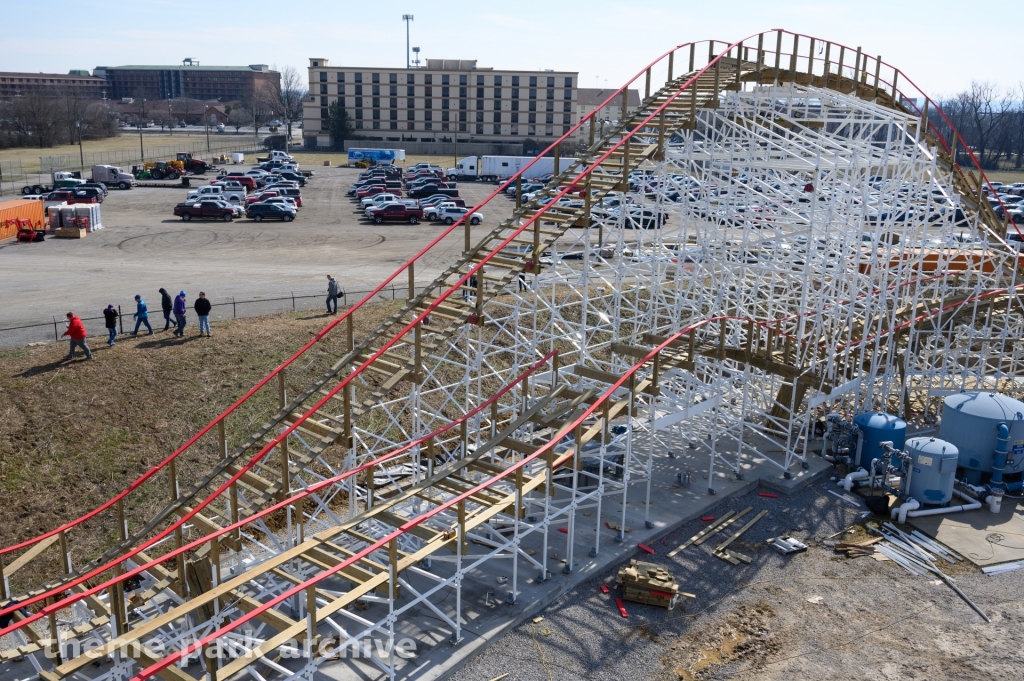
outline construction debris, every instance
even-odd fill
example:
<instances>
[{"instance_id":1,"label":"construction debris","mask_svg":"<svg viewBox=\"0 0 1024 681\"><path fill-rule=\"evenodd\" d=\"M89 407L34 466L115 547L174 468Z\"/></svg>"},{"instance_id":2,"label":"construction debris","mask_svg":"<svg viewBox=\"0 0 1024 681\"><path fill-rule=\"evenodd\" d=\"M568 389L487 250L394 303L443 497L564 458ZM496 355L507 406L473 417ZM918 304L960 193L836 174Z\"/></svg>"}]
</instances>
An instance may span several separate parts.
<instances>
[{"instance_id":1,"label":"construction debris","mask_svg":"<svg viewBox=\"0 0 1024 681\"><path fill-rule=\"evenodd\" d=\"M1024 562L1017 562L1013 563L1006 563L998 565L983 567L982 572L988 575L993 576L1013 571L1024 568Z\"/></svg>"},{"instance_id":2,"label":"construction debris","mask_svg":"<svg viewBox=\"0 0 1024 681\"><path fill-rule=\"evenodd\" d=\"M672 611L682 596L695 598L695 595L681 592L671 573L662 567L658 565L632 559L629 564L620 568L617 579L622 585L624 599L631 601L666 608Z\"/></svg>"},{"instance_id":3,"label":"construction debris","mask_svg":"<svg viewBox=\"0 0 1024 681\"><path fill-rule=\"evenodd\" d=\"M718 532L726 528L730 524L747 513L752 510L752 506L742 511L737 515L735 511L729 511L724 514L717 520L705 528L685 542L667 554L669 558L673 557L686 548L691 545L699 545Z\"/></svg>"},{"instance_id":4,"label":"construction debris","mask_svg":"<svg viewBox=\"0 0 1024 681\"><path fill-rule=\"evenodd\" d=\"M741 561L748 564L752 562L751 558L736 551L729 551L728 547L755 524L768 514L768 510L763 510L738 530L731 537L715 548L713 554L718 557L736 566ZM739 514L736 518L740 518Z\"/></svg>"},{"instance_id":5,"label":"construction debris","mask_svg":"<svg viewBox=\"0 0 1024 681\"><path fill-rule=\"evenodd\" d=\"M807 545L800 541L790 536L782 536L768 539L766 543L780 552L785 555L806 551Z\"/></svg>"}]
</instances>

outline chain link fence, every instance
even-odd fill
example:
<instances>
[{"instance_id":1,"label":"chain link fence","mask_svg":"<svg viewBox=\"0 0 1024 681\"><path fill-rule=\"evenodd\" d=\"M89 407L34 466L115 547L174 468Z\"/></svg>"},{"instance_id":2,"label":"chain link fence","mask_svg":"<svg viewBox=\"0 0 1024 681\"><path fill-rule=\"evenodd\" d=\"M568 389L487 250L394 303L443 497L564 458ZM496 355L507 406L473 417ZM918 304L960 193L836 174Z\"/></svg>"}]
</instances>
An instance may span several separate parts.
<instances>
[{"instance_id":1,"label":"chain link fence","mask_svg":"<svg viewBox=\"0 0 1024 681\"><path fill-rule=\"evenodd\" d=\"M97 152L40 157L39 174L47 176L54 171L87 171L95 165L108 165L127 166L144 162L142 152L149 161L174 159L177 152L187 152L199 156L238 153L256 153L263 150L261 141L250 136L239 136L232 139L227 139L218 135L210 140L208 151L206 140L170 145L163 145L131 149Z\"/></svg>"},{"instance_id":2,"label":"chain link fence","mask_svg":"<svg viewBox=\"0 0 1024 681\"><path fill-rule=\"evenodd\" d=\"M11 195L16 194L12 187L19 183L23 183L27 181L27 176L24 170L20 159L14 159L10 160L0 160L0 196Z\"/></svg>"},{"instance_id":3,"label":"chain link fence","mask_svg":"<svg viewBox=\"0 0 1024 681\"><path fill-rule=\"evenodd\" d=\"M287 296L268 298L239 299L235 297L213 301L210 316L211 323L243 317L251 317L285 312L314 311L326 312L326 293L300 294L291 293ZM62 335L66 329L64 315L46 320L8 326L0 329L0 347L7 348L23 347L29 344L67 340ZM90 337L106 338L105 320L101 312L91 316L79 315L85 325ZM132 332L135 328L133 316L135 309L134 303L118 307L119 319L118 333ZM391 301L408 295L407 289L392 286L379 292L377 300ZM371 291L343 291L339 298L339 308L353 304ZM155 331L162 329L164 318L158 304L149 308L149 320ZM197 323L193 308L194 298L189 301L188 324L194 327Z\"/></svg>"}]
</instances>

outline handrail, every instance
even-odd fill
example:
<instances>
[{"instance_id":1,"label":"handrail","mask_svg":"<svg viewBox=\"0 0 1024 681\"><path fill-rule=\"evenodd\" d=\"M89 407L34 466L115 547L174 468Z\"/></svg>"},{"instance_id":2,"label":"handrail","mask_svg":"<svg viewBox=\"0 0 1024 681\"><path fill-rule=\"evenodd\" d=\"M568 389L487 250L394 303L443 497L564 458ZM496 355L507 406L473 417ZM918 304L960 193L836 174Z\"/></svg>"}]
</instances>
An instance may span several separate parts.
<instances>
[{"instance_id":1,"label":"handrail","mask_svg":"<svg viewBox=\"0 0 1024 681\"><path fill-rule=\"evenodd\" d=\"M544 206L444 293L371 356L351 372L320 399L304 414L295 420L258 452L243 466L203 501L153 537L120 557L79 576L78 580L96 576L161 540L195 516L245 474L318 410L336 395L425 318L481 268L500 252L513 239L537 220L582 177L591 172L614 151L634 135L637 129L645 125L714 64L720 57L715 57L644 121L642 125L624 135L603 155L564 189L560 191L552 202ZM295 357L305 351L405 270L404 265L380 284L361 301L309 341ZM443 232L408 262L412 263L467 220L468 213ZM534 159L487 197L481 205L493 199L538 160ZM69 587L64 583L34 597L38 598L63 593ZM552 149L570 136L582 125L582 121L546 148ZM646 71L647 66L617 92L621 93ZM586 120L596 115L596 109L582 120ZM652 64L679 48L668 51ZM210 424L204 431L208 431L214 424ZM261 384L270 380L270 375Z\"/></svg>"},{"instance_id":2,"label":"handrail","mask_svg":"<svg viewBox=\"0 0 1024 681\"><path fill-rule=\"evenodd\" d=\"M375 297L389 284L465 222L462 218L445 229L433 240L403 264L359 301L326 326L296 352L266 376L234 403L169 456L148 470L122 491L103 504L76 519L35 537L7 547L0 547L0 558L7 554L29 547L56 535L74 528L101 513L110 509L154 476L187 450L307 351L356 311ZM484 205L506 189L542 157L571 136L587 121L595 117L600 109L598 107L581 119L567 132L553 142L540 154L488 195L479 205ZM646 71L668 55L692 43L683 43L661 55L645 67L625 85L614 92L605 103L606 104L622 93Z\"/></svg>"},{"instance_id":3,"label":"handrail","mask_svg":"<svg viewBox=\"0 0 1024 681\"><path fill-rule=\"evenodd\" d=\"M223 635L262 615L268 610L354 564L432 518L515 473L519 469L544 455L560 441L589 418L645 365L661 352L697 328L722 320L755 321L733 315L721 315L695 322L675 333L649 352L629 369L571 423L566 423L538 449L489 479L441 503L363 548L334 566L323 570L316 575L284 591L279 595L223 625L216 631L198 640L181 651L171 653L136 674L130 681L143 681L208 645ZM551 469L559 467L577 455L571 451L552 460ZM761 320L767 323L774 323L780 320ZM0 630L1 637L7 630Z\"/></svg>"},{"instance_id":4,"label":"handrail","mask_svg":"<svg viewBox=\"0 0 1024 681\"><path fill-rule=\"evenodd\" d=\"M145 572L180 555L187 555L207 542L229 534L335 484L400 456L442 434L466 422L494 403L559 354L557 350L552 350L512 381L501 388L498 392L464 415L435 430L392 451L352 469L313 484L285 499L252 515L197 539L158 558L115 576L96 586L87 586L87 578L80 578L64 588L69 589L85 585L86 589L69 592L65 599L42 607L36 612L0 630L0 638L64 608L75 602L94 596L108 588ZM0 617L46 600L44 596L38 595L0 610Z\"/></svg>"}]
</instances>

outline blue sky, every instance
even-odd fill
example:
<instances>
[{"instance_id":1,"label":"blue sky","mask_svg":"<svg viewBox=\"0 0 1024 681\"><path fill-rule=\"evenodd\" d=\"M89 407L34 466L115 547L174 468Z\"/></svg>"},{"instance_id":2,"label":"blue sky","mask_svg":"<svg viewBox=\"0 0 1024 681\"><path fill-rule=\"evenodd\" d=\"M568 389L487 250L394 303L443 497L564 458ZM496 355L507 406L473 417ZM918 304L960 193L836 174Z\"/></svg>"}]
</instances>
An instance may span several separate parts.
<instances>
[{"instance_id":1,"label":"blue sky","mask_svg":"<svg viewBox=\"0 0 1024 681\"><path fill-rule=\"evenodd\" d=\"M89 0L47 2L46 15L63 18L59 23L46 18L35 3L3 2L0 42L4 47L0 70L66 72L70 69L134 63L177 63L190 56L207 65L263 63L305 69L311 56L327 57L334 65L403 66L405 61L405 26L401 14L413 14L412 44L422 48L422 58L477 59L480 66L503 68L545 68L580 71L580 85L618 87L651 59L675 44L701 39L732 40L774 28L784 28L856 46L901 68L933 97L956 91L974 79L996 82L1003 88L1018 87L1024 79L1021 54L1024 3L1019 0L996 4L909 0L850 2L782 2L735 0L683 0L636 3L601 1L562 3L529 0L417 2L410 0L265 2L261 1L196 3L156 0L132 3Z\"/></svg>"}]
</instances>

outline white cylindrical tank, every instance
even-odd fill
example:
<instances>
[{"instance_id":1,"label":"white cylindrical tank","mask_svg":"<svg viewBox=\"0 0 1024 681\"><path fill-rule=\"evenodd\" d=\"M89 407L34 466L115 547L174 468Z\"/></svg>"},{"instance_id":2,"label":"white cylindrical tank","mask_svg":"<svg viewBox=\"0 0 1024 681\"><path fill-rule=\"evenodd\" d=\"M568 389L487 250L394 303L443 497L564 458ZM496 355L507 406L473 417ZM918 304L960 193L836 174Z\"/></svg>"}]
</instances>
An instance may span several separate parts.
<instances>
[{"instance_id":1,"label":"white cylindrical tank","mask_svg":"<svg viewBox=\"0 0 1024 681\"><path fill-rule=\"evenodd\" d=\"M919 437L906 440L904 451L911 459L911 471L903 478L904 492L922 504L945 505L952 499L959 452L955 445L936 438L926 437Z\"/></svg>"}]
</instances>

